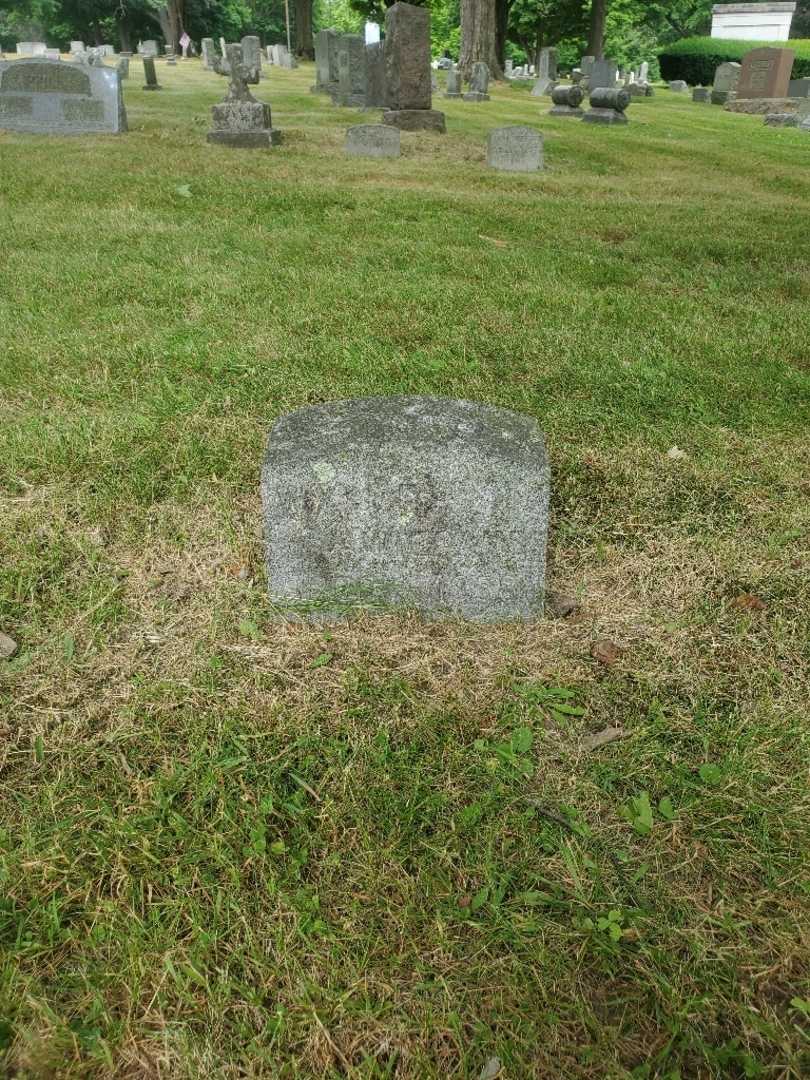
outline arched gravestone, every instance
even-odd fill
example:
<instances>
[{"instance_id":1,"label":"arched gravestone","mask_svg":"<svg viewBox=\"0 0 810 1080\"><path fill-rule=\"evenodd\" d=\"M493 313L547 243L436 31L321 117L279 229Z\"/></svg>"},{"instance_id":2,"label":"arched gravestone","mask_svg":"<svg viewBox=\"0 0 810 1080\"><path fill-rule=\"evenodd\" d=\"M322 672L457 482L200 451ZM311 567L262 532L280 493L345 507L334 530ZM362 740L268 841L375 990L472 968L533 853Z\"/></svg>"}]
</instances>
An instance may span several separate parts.
<instances>
[{"instance_id":1,"label":"arched gravestone","mask_svg":"<svg viewBox=\"0 0 810 1080\"><path fill-rule=\"evenodd\" d=\"M127 125L120 80L116 70L105 67L89 67L43 59L30 59L0 65L0 129L22 132L61 135L126 132Z\"/></svg>"},{"instance_id":2,"label":"arched gravestone","mask_svg":"<svg viewBox=\"0 0 810 1080\"><path fill-rule=\"evenodd\" d=\"M542 431L534 418L483 404L432 397L361 398L309 407L281 417L271 430L262 475L269 595L274 602L312 618L337 618L351 607L406 606L432 616L453 615L479 621L529 620L543 613L550 471Z\"/></svg>"}]
</instances>

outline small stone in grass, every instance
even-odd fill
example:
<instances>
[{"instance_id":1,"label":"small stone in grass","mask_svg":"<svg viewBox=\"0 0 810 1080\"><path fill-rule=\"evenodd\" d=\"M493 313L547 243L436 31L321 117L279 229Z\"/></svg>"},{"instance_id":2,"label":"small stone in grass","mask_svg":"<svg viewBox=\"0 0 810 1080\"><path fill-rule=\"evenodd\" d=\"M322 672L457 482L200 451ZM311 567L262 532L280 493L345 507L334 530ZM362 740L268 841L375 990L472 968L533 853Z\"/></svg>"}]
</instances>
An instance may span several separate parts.
<instances>
[{"instance_id":1,"label":"small stone in grass","mask_svg":"<svg viewBox=\"0 0 810 1080\"><path fill-rule=\"evenodd\" d=\"M598 732L586 736L582 739L581 746L584 751L592 751L615 740L623 737L624 733L622 727L612 726L608 726Z\"/></svg>"},{"instance_id":2,"label":"small stone in grass","mask_svg":"<svg viewBox=\"0 0 810 1080\"><path fill-rule=\"evenodd\" d=\"M18 648L17 642L9 636L4 633L0 632L0 659L8 659L14 656Z\"/></svg>"},{"instance_id":3,"label":"small stone in grass","mask_svg":"<svg viewBox=\"0 0 810 1080\"><path fill-rule=\"evenodd\" d=\"M580 610L580 605L574 597L568 594L555 592L548 592L546 596L549 611L553 616L562 618L570 616L576 613Z\"/></svg>"},{"instance_id":4,"label":"small stone in grass","mask_svg":"<svg viewBox=\"0 0 810 1080\"><path fill-rule=\"evenodd\" d=\"M743 593L735 598L732 603L733 607L741 611L758 612L763 612L767 610L767 606L761 598L751 593Z\"/></svg>"},{"instance_id":5,"label":"small stone in grass","mask_svg":"<svg viewBox=\"0 0 810 1080\"><path fill-rule=\"evenodd\" d=\"M592 657L601 663L609 666L615 663L622 656L623 649L614 642L608 639L600 639L593 644L591 650Z\"/></svg>"}]
</instances>

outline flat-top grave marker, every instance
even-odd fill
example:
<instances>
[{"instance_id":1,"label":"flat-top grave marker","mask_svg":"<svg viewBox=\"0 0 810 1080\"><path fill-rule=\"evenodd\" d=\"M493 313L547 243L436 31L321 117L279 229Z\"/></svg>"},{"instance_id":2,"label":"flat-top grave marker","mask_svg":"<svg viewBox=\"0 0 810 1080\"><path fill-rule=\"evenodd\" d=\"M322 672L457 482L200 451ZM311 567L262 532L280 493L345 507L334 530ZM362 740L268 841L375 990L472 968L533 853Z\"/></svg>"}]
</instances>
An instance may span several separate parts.
<instances>
[{"instance_id":1,"label":"flat-top grave marker","mask_svg":"<svg viewBox=\"0 0 810 1080\"><path fill-rule=\"evenodd\" d=\"M407 130L422 130L445 131L445 118L443 112L431 109L430 12L425 8L398 1L387 9L386 16L385 62L387 109L383 115L383 122Z\"/></svg>"},{"instance_id":2,"label":"flat-top grave marker","mask_svg":"<svg viewBox=\"0 0 810 1080\"><path fill-rule=\"evenodd\" d=\"M336 618L350 605L406 605L429 615L455 615L479 621L527 620L541 615L543 607L550 474L542 432L534 418L481 404L430 397L389 397L337 402L306 408L280 418L271 431L261 479L270 599L282 605L310 605L309 617Z\"/></svg>"},{"instance_id":3,"label":"flat-top grave marker","mask_svg":"<svg viewBox=\"0 0 810 1080\"><path fill-rule=\"evenodd\" d=\"M736 90L737 98L778 98L787 96L795 53L790 49L764 47L752 50L744 56Z\"/></svg>"}]
</instances>

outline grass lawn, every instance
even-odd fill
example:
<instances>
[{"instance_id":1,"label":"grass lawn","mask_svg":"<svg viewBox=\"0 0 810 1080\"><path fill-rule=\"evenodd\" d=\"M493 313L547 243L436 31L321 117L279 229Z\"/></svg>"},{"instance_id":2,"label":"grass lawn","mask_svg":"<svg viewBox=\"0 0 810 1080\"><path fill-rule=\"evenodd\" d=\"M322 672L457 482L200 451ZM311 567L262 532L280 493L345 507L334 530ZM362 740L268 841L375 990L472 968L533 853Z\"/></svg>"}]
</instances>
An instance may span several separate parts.
<instances>
[{"instance_id":1,"label":"grass lawn","mask_svg":"<svg viewBox=\"0 0 810 1080\"><path fill-rule=\"evenodd\" d=\"M624 130L545 117L550 101L499 85L485 106L446 101L447 136L404 134L402 159L375 163L343 157L344 127L374 119L309 93L314 69L272 70L255 94L271 103L285 146L264 154L206 146L209 112L226 83L193 63L158 70L164 92L145 94L137 61L126 89L131 133L123 137L56 139L0 133L0 626L20 647L0 668L0 1076L26 1078L482 1077L646 1078L807 1076L810 1069L808 720L810 687L810 136L663 92L631 105ZM489 402L538 416L546 430L553 471L550 583L579 600L578 613L526 626L433 625L407 615L361 618L333 628L278 624L265 598L258 483L263 444L275 416L305 404L364 394L434 393ZM528 177L486 170L484 136L493 125L529 122L546 134L546 172ZM621 647L609 665L591 655L601 638ZM619 726L625 736L594 749L589 736Z\"/></svg>"}]
</instances>

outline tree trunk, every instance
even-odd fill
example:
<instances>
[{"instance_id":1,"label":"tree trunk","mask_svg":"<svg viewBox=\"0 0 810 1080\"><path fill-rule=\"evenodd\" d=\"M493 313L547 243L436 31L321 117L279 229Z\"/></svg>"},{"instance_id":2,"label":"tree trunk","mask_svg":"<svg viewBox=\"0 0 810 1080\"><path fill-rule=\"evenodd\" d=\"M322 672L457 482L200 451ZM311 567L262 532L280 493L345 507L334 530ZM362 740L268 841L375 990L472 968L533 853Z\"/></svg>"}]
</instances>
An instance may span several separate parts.
<instances>
[{"instance_id":1,"label":"tree trunk","mask_svg":"<svg viewBox=\"0 0 810 1080\"><path fill-rule=\"evenodd\" d=\"M121 18L116 18L121 52L132 52L131 35L129 25Z\"/></svg>"},{"instance_id":2,"label":"tree trunk","mask_svg":"<svg viewBox=\"0 0 810 1080\"><path fill-rule=\"evenodd\" d=\"M155 16L160 26L166 45L169 45L176 54L180 52L179 39L183 26L183 18L184 0L168 0L168 2L158 9Z\"/></svg>"},{"instance_id":3,"label":"tree trunk","mask_svg":"<svg viewBox=\"0 0 810 1080\"><path fill-rule=\"evenodd\" d=\"M604 44L605 24L607 9L607 0L592 0L591 6L590 25L587 55L591 55L598 59L602 59L604 55Z\"/></svg>"},{"instance_id":4,"label":"tree trunk","mask_svg":"<svg viewBox=\"0 0 810 1080\"><path fill-rule=\"evenodd\" d=\"M497 53L497 33L496 0L461 0L461 42L459 68L464 78L470 78L473 62L482 61L488 65L490 77L494 79L502 79L503 73Z\"/></svg>"},{"instance_id":5,"label":"tree trunk","mask_svg":"<svg viewBox=\"0 0 810 1080\"><path fill-rule=\"evenodd\" d=\"M540 60L540 56L543 45L543 33L541 29L538 29L537 31L534 49L534 62L535 72L539 71Z\"/></svg>"},{"instance_id":6,"label":"tree trunk","mask_svg":"<svg viewBox=\"0 0 810 1080\"><path fill-rule=\"evenodd\" d=\"M503 69L506 56L507 35L510 11L513 0L496 0L496 53L501 69Z\"/></svg>"},{"instance_id":7,"label":"tree trunk","mask_svg":"<svg viewBox=\"0 0 810 1080\"><path fill-rule=\"evenodd\" d=\"M295 52L298 57L310 60L314 60L313 23L313 0L295 0L294 14L295 26Z\"/></svg>"}]
</instances>

